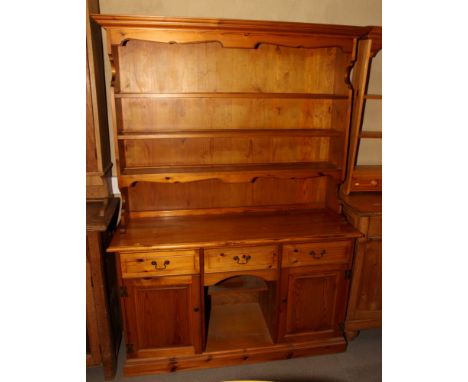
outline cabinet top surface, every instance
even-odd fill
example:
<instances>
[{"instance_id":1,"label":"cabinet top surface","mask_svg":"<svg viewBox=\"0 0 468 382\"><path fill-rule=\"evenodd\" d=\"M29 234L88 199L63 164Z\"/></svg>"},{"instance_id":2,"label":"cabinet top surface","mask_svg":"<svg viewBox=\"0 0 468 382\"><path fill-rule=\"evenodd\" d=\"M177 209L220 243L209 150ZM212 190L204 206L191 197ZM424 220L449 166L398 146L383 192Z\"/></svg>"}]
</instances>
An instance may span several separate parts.
<instances>
[{"instance_id":1,"label":"cabinet top surface","mask_svg":"<svg viewBox=\"0 0 468 382\"><path fill-rule=\"evenodd\" d=\"M359 26L328 24L317 24L293 22L275 21L245 20L205 18L176 17L119 15L92 14L91 17L100 25L106 28L133 28L156 29L160 28L181 29L195 29L231 30L236 31L250 30L275 33L297 33L340 36L343 37L362 37L371 33L381 33L381 27L377 26Z\"/></svg>"},{"instance_id":2,"label":"cabinet top surface","mask_svg":"<svg viewBox=\"0 0 468 382\"><path fill-rule=\"evenodd\" d=\"M345 205L353 210L358 214L363 215L370 215L381 214L382 210L382 192L359 192L357 193L352 193L348 195L340 195L341 198Z\"/></svg>"},{"instance_id":3,"label":"cabinet top surface","mask_svg":"<svg viewBox=\"0 0 468 382\"><path fill-rule=\"evenodd\" d=\"M306 240L324 240L354 238L362 235L341 216L328 210L318 210L298 211L283 213L260 213L200 216L144 218L130 220L124 232L116 232L107 252L130 251L141 251L155 249L186 248L213 247L229 245L249 245L288 242Z\"/></svg>"}]
</instances>

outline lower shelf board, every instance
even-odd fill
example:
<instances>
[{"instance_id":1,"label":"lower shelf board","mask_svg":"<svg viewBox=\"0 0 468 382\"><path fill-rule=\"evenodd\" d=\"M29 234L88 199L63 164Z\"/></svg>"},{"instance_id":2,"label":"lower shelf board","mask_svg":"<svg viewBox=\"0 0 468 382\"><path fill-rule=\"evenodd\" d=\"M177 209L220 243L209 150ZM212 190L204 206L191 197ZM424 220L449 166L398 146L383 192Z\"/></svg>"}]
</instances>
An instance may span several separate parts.
<instances>
[{"instance_id":1,"label":"lower shelf board","mask_svg":"<svg viewBox=\"0 0 468 382\"><path fill-rule=\"evenodd\" d=\"M263 316L262 311L258 303L252 302L250 303L241 303L233 304L213 305L211 312L207 338L206 351L209 352L233 349L243 349L247 348L268 346L273 344L270 334Z\"/></svg>"},{"instance_id":2,"label":"lower shelf board","mask_svg":"<svg viewBox=\"0 0 468 382\"><path fill-rule=\"evenodd\" d=\"M336 353L345 351L347 345L343 336L324 339L301 343L287 343L247 349L228 350L183 356L172 357L127 359L124 368L124 375L128 377L141 375L174 372L193 369L222 367L263 362L309 356Z\"/></svg>"}]
</instances>

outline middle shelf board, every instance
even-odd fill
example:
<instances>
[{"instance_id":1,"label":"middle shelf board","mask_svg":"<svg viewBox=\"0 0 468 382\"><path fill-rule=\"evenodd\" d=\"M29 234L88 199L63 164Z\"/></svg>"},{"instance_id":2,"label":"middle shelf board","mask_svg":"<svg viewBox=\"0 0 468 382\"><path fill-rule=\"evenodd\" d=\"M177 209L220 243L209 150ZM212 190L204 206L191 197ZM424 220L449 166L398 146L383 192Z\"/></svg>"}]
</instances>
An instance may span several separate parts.
<instances>
[{"instance_id":1,"label":"middle shelf board","mask_svg":"<svg viewBox=\"0 0 468 382\"><path fill-rule=\"evenodd\" d=\"M147 139L181 138L215 138L236 137L275 136L279 137L284 136L322 137L341 136L343 132L333 129L214 129L210 130L206 129L205 130L175 131L143 132L128 132L118 134L118 140Z\"/></svg>"},{"instance_id":2,"label":"middle shelf board","mask_svg":"<svg viewBox=\"0 0 468 382\"><path fill-rule=\"evenodd\" d=\"M184 93L115 93L115 98L284 98L307 99L336 99L349 100L351 95L345 94L330 94L308 93L274 93L252 92L188 92Z\"/></svg>"},{"instance_id":3,"label":"middle shelf board","mask_svg":"<svg viewBox=\"0 0 468 382\"><path fill-rule=\"evenodd\" d=\"M202 166L160 167L123 169L119 177L119 187L128 187L135 183L140 181L169 183L188 182L210 179L219 179L228 182L255 182L258 177L273 177L286 179L301 178L308 178L322 176L330 176L339 180L342 172L341 169L329 162L315 162L313 163L283 163L232 165Z\"/></svg>"}]
</instances>

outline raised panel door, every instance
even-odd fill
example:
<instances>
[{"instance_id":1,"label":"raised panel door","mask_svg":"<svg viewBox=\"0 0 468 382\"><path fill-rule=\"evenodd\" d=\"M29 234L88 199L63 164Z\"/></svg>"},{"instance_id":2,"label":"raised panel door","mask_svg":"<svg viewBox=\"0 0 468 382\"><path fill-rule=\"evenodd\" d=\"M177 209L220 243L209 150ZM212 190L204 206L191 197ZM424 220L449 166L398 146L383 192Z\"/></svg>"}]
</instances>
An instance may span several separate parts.
<instances>
[{"instance_id":1,"label":"raised panel door","mask_svg":"<svg viewBox=\"0 0 468 382\"><path fill-rule=\"evenodd\" d=\"M341 334L342 329L340 325L344 320L346 302L347 282L344 269L330 269L316 270L308 268L293 268L285 269L282 274L281 293L280 331L279 336L281 342L303 341L336 336Z\"/></svg>"},{"instance_id":2,"label":"raised panel door","mask_svg":"<svg viewBox=\"0 0 468 382\"><path fill-rule=\"evenodd\" d=\"M124 281L124 296L123 301L126 320L126 335L127 353L129 358L195 354L201 352L201 332L200 285L199 276L177 276L145 279L128 279Z\"/></svg>"}]
</instances>

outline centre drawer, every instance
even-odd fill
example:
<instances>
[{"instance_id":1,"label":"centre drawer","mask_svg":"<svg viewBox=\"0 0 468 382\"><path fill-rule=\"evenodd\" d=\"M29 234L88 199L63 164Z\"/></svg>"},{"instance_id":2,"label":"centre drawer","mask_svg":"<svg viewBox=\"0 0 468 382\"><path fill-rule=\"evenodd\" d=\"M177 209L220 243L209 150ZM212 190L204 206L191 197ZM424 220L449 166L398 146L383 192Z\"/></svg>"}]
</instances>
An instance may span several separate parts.
<instances>
[{"instance_id":1,"label":"centre drawer","mask_svg":"<svg viewBox=\"0 0 468 382\"><path fill-rule=\"evenodd\" d=\"M172 275L178 275L195 274L199 273L199 256L196 250L184 250L182 251L164 251L150 252L128 253L121 253L120 258L122 277L125 278L146 277Z\"/></svg>"},{"instance_id":2,"label":"centre drawer","mask_svg":"<svg viewBox=\"0 0 468 382\"><path fill-rule=\"evenodd\" d=\"M258 270L273 269L277 268L277 262L278 250L276 246L259 246L255 247L218 248L210 249L206 249L204 252L204 269L206 273L247 270Z\"/></svg>"},{"instance_id":3,"label":"centre drawer","mask_svg":"<svg viewBox=\"0 0 468 382\"><path fill-rule=\"evenodd\" d=\"M352 252L352 241L340 241L338 242L301 243L301 244L284 245L283 250L282 267L290 267L310 265L315 265L331 263L348 263Z\"/></svg>"}]
</instances>

